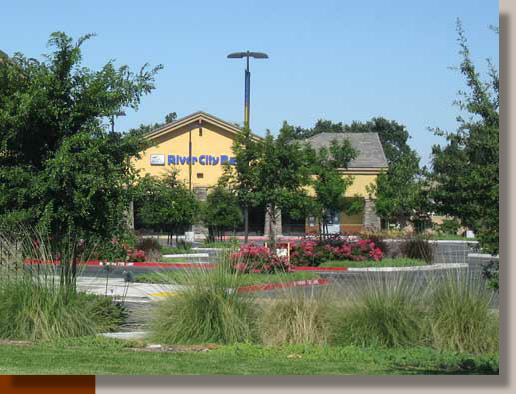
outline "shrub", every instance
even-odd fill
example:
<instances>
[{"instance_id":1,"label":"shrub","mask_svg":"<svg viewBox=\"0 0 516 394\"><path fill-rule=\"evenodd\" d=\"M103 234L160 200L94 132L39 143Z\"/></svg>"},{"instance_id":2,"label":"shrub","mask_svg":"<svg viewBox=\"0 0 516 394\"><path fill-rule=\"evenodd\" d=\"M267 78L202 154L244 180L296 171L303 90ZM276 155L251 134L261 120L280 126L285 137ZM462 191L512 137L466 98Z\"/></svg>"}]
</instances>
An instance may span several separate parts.
<instances>
[{"instance_id":1,"label":"shrub","mask_svg":"<svg viewBox=\"0 0 516 394\"><path fill-rule=\"evenodd\" d=\"M332 342L341 345L374 346L396 347L401 346L414 346L424 343L428 332L423 304L414 299L414 294L421 294L416 290L414 282L405 279L401 274L391 278L385 275L381 276L368 277L365 283L354 283L348 299L334 318L334 330Z\"/></svg>"},{"instance_id":2,"label":"shrub","mask_svg":"<svg viewBox=\"0 0 516 394\"><path fill-rule=\"evenodd\" d=\"M135 249L142 250L146 253L150 252L152 250L161 251L162 247L158 240L153 238L142 238L136 243L135 248Z\"/></svg>"},{"instance_id":3,"label":"shrub","mask_svg":"<svg viewBox=\"0 0 516 394\"><path fill-rule=\"evenodd\" d=\"M433 250L431 245L428 240L428 239L418 236L414 238L408 238L403 241L400 245L400 250L403 257L415 259L419 259L424 260L429 263L432 261L433 254Z\"/></svg>"},{"instance_id":4,"label":"shrub","mask_svg":"<svg viewBox=\"0 0 516 394\"><path fill-rule=\"evenodd\" d=\"M465 273L456 272L448 273L442 278L433 281L430 301L428 302L431 325L433 346L442 349L464 352L489 352L498 351L499 338L498 325L498 317L489 309L493 291L486 286L485 282L469 273Z\"/></svg>"},{"instance_id":5,"label":"shrub","mask_svg":"<svg viewBox=\"0 0 516 394\"><path fill-rule=\"evenodd\" d=\"M232 262L232 268L237 271L243 273L265 273L288 272L290 267L290 265L285 257L281 257L272 254L268 248L250 243L251 244L242 245L239 251L231 254L230 258Z\"/></svg>"},{"instance_id":6,"label":"shrub","mask_svg":"<svg viewBox=\"0 0 516 394\"><path fill-rule=\"evenodd\" d=\"M373 260L378 261L382 259L383 255L380 249L375 246L374 242L369 240L347 241L340 239L335 239L328 242L324 242L312 240L304 240L300 244L291 246L291 261L294 265L307 266L318 266L323 262L331 259L336 260L345 260L358 261Z\"/></svg>"},{"instance_id":7,"label":"shrub","mask_svg":"<svg viewBox=\"0 0 516 394\"><path fill-rule=\"evenodd\" d=\"M439 226L439 231L442 233L446 234L457 235L458 232L460 227L460 223L457 219L453 219L443 220L442 224L440 225Z\"/></svg>"},{"instance_id":8,"label":"shrub","mask_svg":"<svg viewBox=\"0 0 516 394\"><path fill-rule=\"evenodd\" d=\"M383 257L389 254L390 249L389 245L384 241L385 237L382 233L378 232L374 232L370 231L371 232L364 232L360 234L361 238L364 239L368 240L374 243L375 247L379 249L382 253Z\"/></svg>"},{"instance_id":9,"label":"shrub","mask_svg":"<svg viewBox=\"0 0 516 394\"><path fill-rule=\"evenodd\" d=\"M313 292L309 295L304 291L297 291L294 289L287 289L282 296L265 304L261 320L260 330L263 343L267 345L298 344L313 344L320 345L328 343L331 332L331 317L333 309L333 300L328 291L324 291L320 289L318 293Z\"/></svg>"},{"instance_id":10,"label":"shrub","mask_svg":"<svg viewBox=\"0 0 516 394\"><path fill-rule=\"evenodd\" d=\"M145 260L145 254L144 250L132 249L134 250L129 250L127 256L127 261L130 262L144 262Z\"/></svg>"},{"instance_id":11,"label":"shrub","mask_svg":"<svg viewBox=\"0 0 516 394\"><path fill-rule=\"evenodd\" d=\"M167 298L158 304L152 320L152 338L162 343L183 343L188 344L213 342L226 344L240 342L250 342L256 339L256 308L252 302L252 298L234 290L241 285L241 276L239 272L231 272L231 262L225 255L223 261L219 262L216 269L208 270L183 271L183 277L177 282L187 286L173 297Z\"/></svg>"}]
</instances>

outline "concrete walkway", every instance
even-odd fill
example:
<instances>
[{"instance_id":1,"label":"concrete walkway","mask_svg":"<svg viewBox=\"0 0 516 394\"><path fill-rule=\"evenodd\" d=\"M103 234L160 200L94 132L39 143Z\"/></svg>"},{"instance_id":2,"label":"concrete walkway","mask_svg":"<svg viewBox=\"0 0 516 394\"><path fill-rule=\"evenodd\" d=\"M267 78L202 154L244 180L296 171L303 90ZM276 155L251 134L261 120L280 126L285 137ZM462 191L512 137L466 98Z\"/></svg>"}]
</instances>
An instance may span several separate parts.
<instances>
[{"instance_id":1,"label":"concrete walkway","mask_svg":"<svg viewBox=\"0 0 516 394\"><path fill-rule=\"evenodd\" d=\"M80 277L77 280L78 289L87 292L100 295L107 295L111 296L116 300L124 300L130 302L145 302L162 300L168 296L172 296L178 292L184 290L186 286L161 284L139 283L126 283L123 279L115 278L109 278L106 285L106 278Z\"/></svg>"}]
</instances>

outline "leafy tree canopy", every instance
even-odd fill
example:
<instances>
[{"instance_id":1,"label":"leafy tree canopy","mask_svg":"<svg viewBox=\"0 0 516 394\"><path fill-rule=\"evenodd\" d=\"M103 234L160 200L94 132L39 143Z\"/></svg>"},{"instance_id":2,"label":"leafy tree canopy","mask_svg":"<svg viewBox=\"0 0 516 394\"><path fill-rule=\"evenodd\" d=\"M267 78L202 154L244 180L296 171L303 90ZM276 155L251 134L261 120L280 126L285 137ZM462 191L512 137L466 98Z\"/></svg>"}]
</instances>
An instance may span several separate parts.
<instances>
[{"instance_id":1,"label":"leafy tree canopy","mask_svg":"<svg viewBox=\"0 0 516 394\"><path fill-rule=\"evenodd\" d=\"M39 226L57 240L68 234L87 239L94 238L107 240L124 233L127 228L126 210L132 195L131 185L135 174L129 162L145 145L142 139L132 135L125 136L109 132L109 118L127 108L137 109L142 96L154 89L154 77L162 66L150 69L146 64L135 74L126 66L116 68L111 60L97 72L82 66L81 46L94 35L88 34L75 41L61 31L51 34L48 44L54 50L41 61L17 53L7 61L0 62L0 222L10 223L22 221L27 224Z\"/></svg>"},{"instance_id":2,"label":"leafy tree canopy","mask_svg":"<svg viewBox=\"0 0 516 394\"><path fill-rule=\"evenodd\" d=\"M128 133L140 134L142 135L148 133L165 125L166 124L174 122L177 118L177 116L176 112L170 112L172 113L168 113L165 117L165 122L161 123L157 122L153 124L147 124L149 125L141 124L139 127L135 128L129 129Z\"/></svg>"},{"instance_id":3,"label":"leafy tree canopy","mask_svg":"<svg viewBox=\"0 0 516 394\"><path fill-rule=\"evenodd\" d=\"M236 197L232 192L220 185L218 185L208 194L206 202L203 205L203 221L208 227L212 236L216 233L222 237L224 231L235 229L242 222L243 216Z\"/></svg>"},{"instance_id":4,"label":"leafy tree canopy","mask_svg":"<svg viewBox=\"0 0 516 394\"><path fill-rule=\"evenodd\" d=\"M465 77L468 90L459 92L460 99L454 102L463 113L467 113L468 117L458 116L459 128L454 132L446 132L440 129L431 129L438 135L445 136L448 144L443 147L436 145L432 149L433 180L434 186L433 197L436 203L436 208L439 212L459 218L463 224L475 232L483 249L488 253L497 254L499 249L499 75L494 65L488 59L489 79L486 83L482 81L471 59L466 37L459 19L457 25L458 39L462 61L460 65L460 72Z\"/></svg>"},{"instance_id":5,"label":"leafy tree canopy","mask_svg":"<svg viewBox=\"0 0 516 394\"><path fill-rule=\"evenodd\" d=\"M137 187L137 196L135 200L135 209L137 221L147 228L172 234L185 231L188 227L196 221L199 210L199 203L194 193L182 182L178 180L176 171L169 171L164 177L155 177L148 174L139 180Z\"/></svg>"}]
</instances>

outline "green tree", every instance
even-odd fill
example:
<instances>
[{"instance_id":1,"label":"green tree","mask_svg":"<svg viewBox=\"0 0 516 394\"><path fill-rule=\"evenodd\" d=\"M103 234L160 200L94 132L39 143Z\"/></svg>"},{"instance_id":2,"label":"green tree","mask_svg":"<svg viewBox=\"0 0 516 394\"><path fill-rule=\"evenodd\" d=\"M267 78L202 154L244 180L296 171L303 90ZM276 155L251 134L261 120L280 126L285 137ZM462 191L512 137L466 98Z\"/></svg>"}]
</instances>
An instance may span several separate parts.
<instances>
[{"instance_id":1,"label":"green tree","mask_svg":"<svg viewBox=\"0 0 516 394\"><path fill-rule=\"evenodd\" d=\"M260 148L261 144L258 138L253 135L248 127L241 129L235 138L232 147L233 154L235 158L235 165L226 162L224 165L224 174L221 180L221 184L228 188L236 197L239 203L243 207L244 221L244 242L247 243L249 230L249 208L258 205L257 180L258 174L257 170L260 158Z\"/></svg>"},{"instance_id":2,"label":"green tree","mask_svg":"<svg viewBox=\"0 0 516 394\"><path fill-rule=\"evenodd\" d=\"M199 203L194 193L182 182L177 179L177 173L174 171L169 171L164 177L156 177L147 175L139 180L137 187L137 196L135 200L135 211L138 222L144 226L160 232L164 232L170 235L176 235L185 231L196 221L199 210Z\"/></svg>"},{"instance_id":3,"label":"green tree","mask_svg":"<svg viewBox=\"0 0 516 394\"><path fill-rule=\"evenodd\" d=\"M269 132L261 143L260 156L256 170L256 193L260 202L265 206L270 219L269 231L272 250L275 250L276 240L275 232L279 210L287 212L293 217L299 216L309 205L309 199L307 187L310 183L311 170L310 165L306 157L306 151L299 142L291 140L290 129L282 128L275 139Z\"/></svg>"},{"instance_id":4,"label":"green tree","mask_svg":"<svg viewBox=\"0 0 516 394\"><path fill-rule=\"evenodd\" d=\"M234 194L222 186L218 184L208 195L203 207L203 221L208 227L211 238L217 234L221 240L225 231L235 229L242 221L242 212L239 206L238 200Z\"/></svg>"},{"instance_id":5,"label":"green tree","mask_svg":"<svg viewBox=\"0 0 516 394\"><path fill-rule=\"evenodd\" d=\"M153 124L147 124L149 125L141 124L140 125L140 126L136 128L132 128L128 130L128 133L134 134L138 134L142 135L148 133L161 127L168 123L172 123L173 122L177 119L177 115L176 112L170 112L172 113L168 113L165 117L165 122L161 123L157 122Z\"/></svg>"},{"instance_id":6,"label":"green tree","mask_svg":"<svg viewBox=\"0 0 516 394\"><path fill-rule=\"evenodd\" d=\"M309 149L310 158L308 159L311 164L312 184L315 195L313 203L312 212L318 219L321 237L327 233L327 224L329 215L333 212L337 212L344 211L349 214L358 213L363 207L362 199L356 198L350 200L345 198L345 191L353 182L354 178L350 176L343 177L342 170L347 168L350 161L356 157L358 153L351 145L348 140L343 140L340 144L337 140L333 140L329 148L323 147L318 150Z\"/></svg>"},{"instance_id":7,"label":"green tree","mask_svg":"<svg viewBox=\"0 0 516 394\"><path fill-rule=\"evenodd\" d=\"M368 192L376 197L375 207L377 214L387 223L400 224L402 228L410 222L420 221L424 215L422 203L423 196L425 196L426 178L422 177L423 171L419 169L419 156L413 151L409 151L391 164L387 173L383 172L379 174L374 184L368 187ZM432 211L429 206L427 215Z\"/></svg>"},{"instance_id":8,"label":"green tree","mask_svg":"<svg viewBox=\"0 0 516 394\"><path fill-rule=\"evenodd\" d=\"M128 107L136 110L142 97L153 89L154 77L161 65L149 70L146 64L136 75L126 66L117 68L110 61L97 72L82 66L81 46L94 35L85 35L75 42L64 33L56 32L50 36L49 46L55 49L42 60L28 59L18 52L6 62L0 62L0 222L10 224L21 222L38 227L49 235L57 246L63 239L82 239L108 243L115 237L120 237L127 233L127 219L125 213L132 195L131 185L134 179L134 172L129 162L145 145L143 140L133 135L127 137L110 132L109 118Z\"/></svg>"},{"instance_id":9,"label":"green tree","mask_svg":"<svg viewBox=\"0 0 516 394\"><path fill-rule=\"evenodd\" d=\"M404 227L411 218L418 222L424 213L421 209L422 199L424 194L421 181L423 170L419 168L419 155L407 144L410 137L406 127L392 120L388 120L382 117L375 117L365 123L354 121L348 125L341 122L335 123L329 120L319 119L311 130L298 127L294 128L291 134L293 139L304 139L322 133L366 133L373 132L377 133L381 142L389 168L387 172L379 176L375 185L370 188L370 193L376 196L376 213L386 222L400 223Z\"/></svg>"},{"instance_id":10,"label":"green tree","mask_svg":"<svg viewBox=\"0 0 516 394\"><path fill-rule=\"evenodd\" d=\"M475 232L483 250L491 254L498 254L499 248L499 77L498 72L492 62L488 60L489 72L489 82L482 82L471 59L466 37L459 19L457 25L458 39L462 61L460 65L460 72L465 77L468 90L459 92L461 98L455 102L459 109L469 114L468 118L458 117L459 127L455 132L445 132L439 129L431 129L438 135L445 136L448 143L445 147L433 146L432 155L434 188L433 197L436 203L436 209L440 212L460 219L461 223Z\"/></svg>"}]
</instances>

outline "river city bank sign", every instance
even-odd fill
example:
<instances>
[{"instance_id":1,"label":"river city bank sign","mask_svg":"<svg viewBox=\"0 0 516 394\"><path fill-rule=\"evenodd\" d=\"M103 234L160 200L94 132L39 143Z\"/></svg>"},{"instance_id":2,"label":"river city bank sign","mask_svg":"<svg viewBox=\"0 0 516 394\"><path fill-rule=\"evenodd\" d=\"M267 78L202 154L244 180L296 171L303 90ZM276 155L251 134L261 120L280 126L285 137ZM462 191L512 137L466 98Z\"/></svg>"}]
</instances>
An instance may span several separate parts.
<instances>
[{"instance_id":1,"label":"river city bank sign","mask_svg":"<svg viewBox=\"0 0 516 394\"><path fill-rule=\"evenodd\" d=\"M231 165L235 165L235 158L225 155L215 156L209 155L191 156L185 156L169 154L166 161L168 165L187 165L199 163L201 165L213 165L211 166L221 165L227 162ZM165 165L165 154L150 154L150 164L158 166L161 165Z\"/></svg>"}]
</instances>

